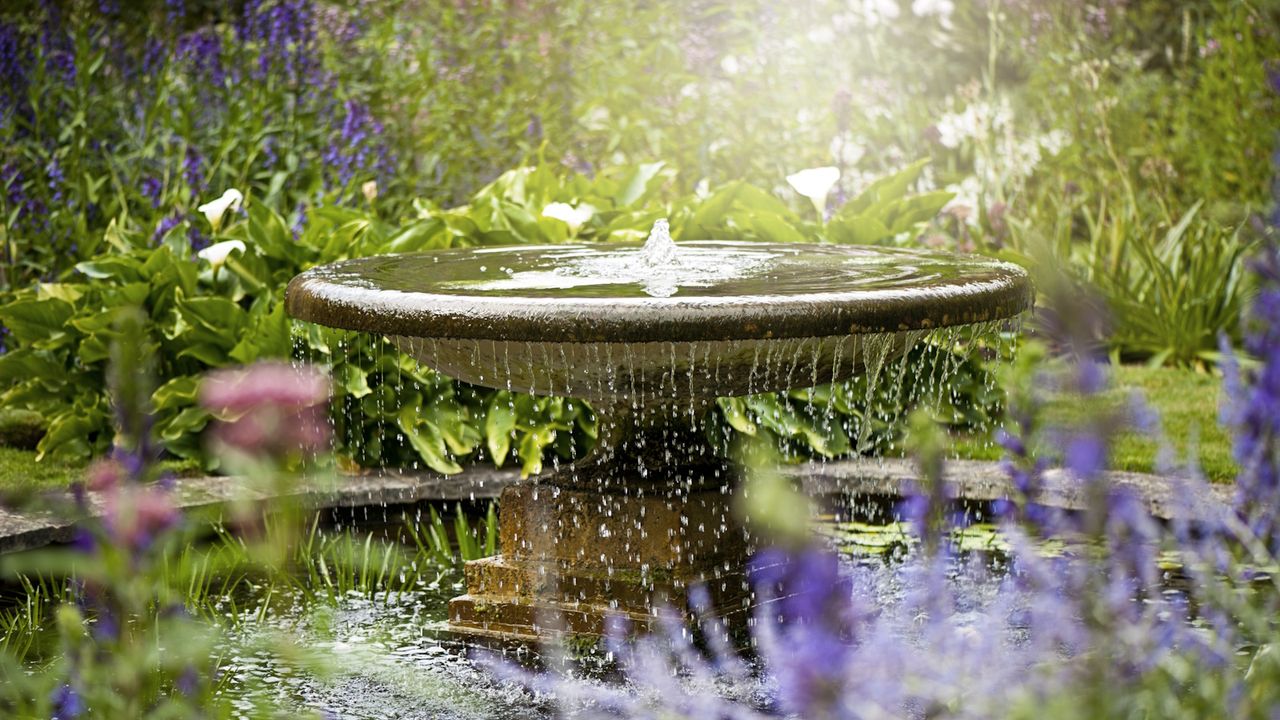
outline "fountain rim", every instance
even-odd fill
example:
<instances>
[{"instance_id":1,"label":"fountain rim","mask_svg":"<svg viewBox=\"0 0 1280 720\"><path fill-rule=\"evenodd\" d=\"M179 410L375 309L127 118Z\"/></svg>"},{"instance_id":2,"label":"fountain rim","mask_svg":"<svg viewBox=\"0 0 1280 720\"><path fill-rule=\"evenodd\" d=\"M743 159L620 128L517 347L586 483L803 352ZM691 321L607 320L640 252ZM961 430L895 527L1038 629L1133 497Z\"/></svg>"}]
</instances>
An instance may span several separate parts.
<instances>
[{"instance_id":1,"label":"fountain rim","mask_svg":"<svg viewBox=\"0 0 1280 720\"><path fill-rule=\"evenodd\" d=\"M336 284L317 276L317 267L293 277L285 292L286 312L295 319L341 329L388 335L443 340L473 340L551 343L630 343L792 339L923 330L982 323L1013 317L1031 308L1035 297L1027 271L1017 265L984 257L982 273L926 287L832 291L797 294L757 294L746 296L571 298L469 295L395 291ZM980 257L956 252L956 258ZM351 260L319 267L331 268Z\"/></svg>"}]
</instances>

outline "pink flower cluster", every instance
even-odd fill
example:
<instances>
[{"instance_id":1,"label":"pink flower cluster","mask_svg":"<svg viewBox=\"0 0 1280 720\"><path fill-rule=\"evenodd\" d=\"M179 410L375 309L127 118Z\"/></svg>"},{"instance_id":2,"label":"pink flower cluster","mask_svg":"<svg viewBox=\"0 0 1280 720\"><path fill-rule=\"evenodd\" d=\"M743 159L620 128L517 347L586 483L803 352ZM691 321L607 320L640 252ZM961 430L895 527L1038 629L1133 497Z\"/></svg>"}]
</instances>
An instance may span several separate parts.
<instances>
[{"instance_id":1,"label":"pink flower cluster","mask_svg":"<svg viewBox=\"0 0 1280 720\"><path fill-rule=\"evenodd\" d=\"M117 460L107 459L95 463L86 471L86 485L88 489L102 494L104 507L103 524L108 537L116 544L135 552L146 549L160 534L176 525L180 519L180 513L167 488L161 484L145 485L127 482L125 469Z\"/></svg>"},{"instance_id":2,"label":"pink flower cluster","mask_svg":"<svg viewBox=\"0 0 1280 720\"><path fill-rule=\"evenodd\" d=\"M220 419L213 432L215 440L225 447L255 457L281 457L295 452L312 453L328 448L330 434L324 407L330 396L329 380L315 368L276 362L262 362L248 367L217 371L207 376L201 388L201 403Z\"/></svg>"}]
</instances>

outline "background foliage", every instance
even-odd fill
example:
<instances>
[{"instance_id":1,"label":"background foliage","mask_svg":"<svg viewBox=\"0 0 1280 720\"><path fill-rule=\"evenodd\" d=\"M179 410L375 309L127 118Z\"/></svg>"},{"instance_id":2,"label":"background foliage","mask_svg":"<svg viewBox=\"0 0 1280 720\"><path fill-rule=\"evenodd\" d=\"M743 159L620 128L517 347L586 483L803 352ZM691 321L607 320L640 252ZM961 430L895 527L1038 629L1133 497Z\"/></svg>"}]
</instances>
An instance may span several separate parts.
<instances>
[{"instance_id":1,"label":"background foliage","mask_svg":"<svg viewBox=\"0 0 1280 720\"><path fill-rule=\"evenodd\" d=\"M113 308L143 305L163 384L154 397L157 436L171 453L194 458L207 414L194 406L194 376L205 369L303 350L331 364L341 384L338 434L353 462L417 463L453 471L461 459L518 457L526 471L592 437L593 417L581 403L501 396L442 380L406 361L379 340L344 337L314 328L293 345L279 302L287 278L310 265L356 255L474 244L639 239L655 218L669 215L679 236L921 244L998 253L1038 270L1059 268L1098 287L1114 323L1104 342L1118 359L1209 367L1216 359L1218 333L1234 336L1248 285L1238 263L1252 236L1246 221L1265 201L1270 132L1280 121L1263 61L1280 55L1276 3L1119 1L1070 7L1038 0L740 2L313 2L305 0L97 2L8 3L0 16L0 224L3 339L12 352L0 362L5 405L37 410L50 422L40 450L80 456L105 450L114 431L101 379ZM845 419L818 434L802 431L805 400L771 398L720 416L743 433L757 427L795 440L796 452L839 453L865 413L857 402L835 403ZM834 166L840 178L816 206L787 184L785 176L807 166ZM245 209L217 233L196 209L231 187L246 193ZM982 417L999 411L984 380L955 391ZM247 248L217 270L194 252L228 238ZM542 214L552 201L595 209L580 228Z\"/></svg>"}]
</instances>

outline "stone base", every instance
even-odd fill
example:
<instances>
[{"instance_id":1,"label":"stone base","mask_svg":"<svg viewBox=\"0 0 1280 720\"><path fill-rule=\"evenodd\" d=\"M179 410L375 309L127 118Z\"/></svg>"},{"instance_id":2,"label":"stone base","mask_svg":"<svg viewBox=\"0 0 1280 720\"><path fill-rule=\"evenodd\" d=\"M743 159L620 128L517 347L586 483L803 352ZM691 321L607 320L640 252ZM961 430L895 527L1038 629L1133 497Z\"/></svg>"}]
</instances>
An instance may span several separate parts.
<instances>
[{"instance_id":1,"label":"stone base","mask_svg":"<svg viewBox=\"0 0 1280 720\"><path fill-rule=\"evenodd\" d=\"M734 518L728 486L714 489L659 492L635 488L606 493L565 488L547 483L522 483L506 488L500 502L501 556L470 562L466 565L467 594L451 600L449 614L453 630L500 638L536 640L565 635L601 636L606 631L606 618L617 617L639 633L648 629L662 607L686 610L689 588L702 585L720 616L745 613L748 593L744 572L749 540Z\"/></svg>"}]
</instances>

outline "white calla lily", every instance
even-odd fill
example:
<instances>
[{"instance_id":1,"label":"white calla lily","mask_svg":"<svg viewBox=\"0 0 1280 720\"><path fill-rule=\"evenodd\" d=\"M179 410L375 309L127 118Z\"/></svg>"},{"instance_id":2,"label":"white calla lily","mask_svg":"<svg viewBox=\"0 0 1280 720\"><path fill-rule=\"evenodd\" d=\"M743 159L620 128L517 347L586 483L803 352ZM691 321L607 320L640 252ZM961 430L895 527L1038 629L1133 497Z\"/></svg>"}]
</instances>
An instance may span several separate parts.
<instances>
[{"instance_id":1,"label":"white calla lily","mask_svg":"<svg viewBox=\"0 0 1280 720\"><path fill-rule=\"evenodd\" d=\"M244 197L240 191L233 188L227 190L217 199L201 205L196 209L204 214L215 232L220 229L223 217L228 210L235 212L241 207Z\"/></svg>"},{"instance_id":2,"label":"white calla lily","mask_svg":"<svg viewBox=\"0 0 1280 720\"><path fill-rule=\"evenodd\" d=\"M552 202L543 208L542 215L562 221L568 225L571 233L576 235L579 229L595 215L595 208L587 203L575 207L563 202Z\"/></svg>"},{"instance_id":3,"label":"white calla lily","mask_svg":"<svg viewBox=\"0 0 1280 720\"><path fill-rule=\"evenodd\" d=\"M820 217L825 215L826 202L828 194L840 177L840 170L833 166L827 166L802 170L786 177L787 182L800 195L812 201Z\"/></svg>"},{"instance_id":4,"label":"white calla lily","mask_svg":"<svg viewBox=\"0 0 1280 720\"><path fill-rule=\"evenodd\" d=\"M229 240L213 244L197 252L198 257L209 262L215 271L227 262L232 251L237 250L243 253L246 249L245 244L239 240Z\"/></svg>"}]
</instances>

